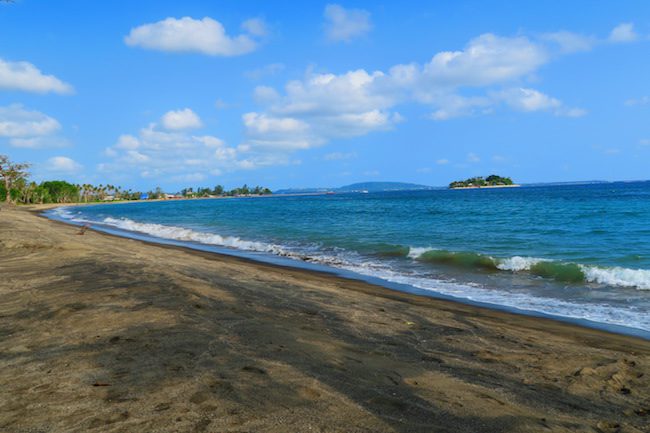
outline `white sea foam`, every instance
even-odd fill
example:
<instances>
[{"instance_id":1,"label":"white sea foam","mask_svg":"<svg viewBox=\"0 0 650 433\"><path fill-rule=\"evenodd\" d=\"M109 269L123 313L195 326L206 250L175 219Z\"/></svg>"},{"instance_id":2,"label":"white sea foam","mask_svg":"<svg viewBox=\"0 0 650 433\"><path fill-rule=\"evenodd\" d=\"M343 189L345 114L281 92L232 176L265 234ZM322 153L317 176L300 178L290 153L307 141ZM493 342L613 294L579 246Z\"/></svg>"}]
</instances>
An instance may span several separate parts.
<instances>
[{"instance_id":1,"label":"white sea foam","mask_svg":"<svg viewBox=\"0 0 650 433\"><path fill-rule=\"evenodd\" d=\"M650 270L622 268L623 267L604 268L593 266L580 266L583 272L587 281L605 285L636 288L640 290L650 290Z\"/></svg>"},{"instance_id":2,"label":"white sea foam","mask_svg":"<svg viewBox=\"0 0 650 433\"><path fill-rule=\"evenodd\" d=\"M107 217L102 222L107 225L129 231L133 231L150 235L161 238L174 240L195 242L204 244L220 246L250 251L268 252L281 255L284 251L278 246L261 242L242 240L241 238L233 236L222 236L218 234L196 231L190 229L174 226L164 225L152 223L142 223L131 220L127 218L118 218Z\"/></svg>"},{"instance_id":3,"label":"white sea foam","mask_svg":"<svg viewBox=\"0 0 650 433\"><path fill-rule=\"evenodd\" d=\"M580 268L585 275L585 282L594 283L614 287L635 288L639 290L650 290L650 270L640 269L634 269L619 267L603 267L580 265ZM502 259L495 259L497 268L504 271L517 272L521 272L530 271L534 265L544 262L553 262L549 259L531 257L513 256L513 257ZM415 247L410 249L408 257L416 259L432 249Z\"/></svg>"},{"instance_id":4,"label":"white sea foam","mask_svg":"<svg viewBox=\"0 0 650 433\"><path fill-rule=\"evenodd\" d=\"M427 247L410 247L409 250L408 257L413 259L417 259L418 258L425 253L429 251L435 251L435 249L430 247L426 248Z\"/></svg>"},{"instance_id":5,"label":"white sea foam","mask_svg":"<svg viewBox=\"0 0 650 433\"><path fill-rule=\"evenodd\" d=\"M643 311L630 307L624 309L602 303L577 303L551 297L535 296L528 293L490 289L478 284L466 283L428 278L423 278L416 274L408 274L396 271L381 265L375 266L361 266L353 264L341 267L360 274L380 278L390 282L407 285L424 290L474 301L565 317L577 319L584 319L602 323L626 326L650 331L650 317Z\"/></svg>"},{"instance_id":6,"label":"white sea foam","mask_svg":"<svg viewBox=\"0 0 650 433\"><path fill-rule=\"evenodd\" d=\"M414 272L395 269L385 262L371 260L349 251L339 251L329 254L317 249L309 250L302 249L298 250L269 243L245 240L235 236L228 236L192 230L187 228L150 223L143 223L124 218L106 218L101 221L86 220L79 212L61 208L54 211L57 217L81 223L97 223L167 239L193 242L250 251L264 252L299 260L322 264L351 271L362 275L379 278L391 282L408 285L416 288L475 301L488 303L568 317L593 320L599 322L629 326L650 331L650 316L632 306L624 309L601 303L578 303L554 298L487 288L481 285L426 277ZM621 268L601 268L593 266L581 266L587 281L605 285L650 290L650 270L640 270ZM528 270L537 263L548 260L539 258L514 256L499 261L498 268L507 271L516 272ZM436 249L415 247L409 249L409 257L414 259L427 252Z\"/></svg>"},{"instance_id":7,"label":"white sea foam","mask_svg":"<svg viewBox=\"0 0 650 433\"><path fill-rule=\"evenodd\" d=\"M513 257L505 259L501 259L498 261L497 268L501 270L511 271L516 272L530 270L532 266L546 260L538 258L530 257L513 256Z\"/></svg>"}]
</instances>

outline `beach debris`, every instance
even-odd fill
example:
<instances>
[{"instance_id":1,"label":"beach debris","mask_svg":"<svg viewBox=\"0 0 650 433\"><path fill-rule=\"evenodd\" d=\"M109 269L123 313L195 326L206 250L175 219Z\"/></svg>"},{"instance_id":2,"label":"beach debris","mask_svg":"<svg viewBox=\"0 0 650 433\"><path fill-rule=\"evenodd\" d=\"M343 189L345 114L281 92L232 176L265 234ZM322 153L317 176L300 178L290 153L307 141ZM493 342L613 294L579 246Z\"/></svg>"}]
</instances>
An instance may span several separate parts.
<instances>
[{"instance_id":1,"label":"beach debris","mask_svg":"<svg viewBox=\"0 0 650 433\"><path fill-rule=\"evenodd\" d=\"M247 365L242 368L242 371L264 375L267 374L266 370L263 369L255 366Z\"/></svg>"},{"instance_id":2,"label":"beach debris","mask_svg":"<svg viewBox=\"0 0 650 433\"><path fill-rule=\"evenodd\" d=\"M84 235L87 230L91 227L90 224L84 224L80 229L78 233L76 234L80 235Z\"/></svg>"},{"instance_id":3,"label":"beach debris","mask_svg":"<svg viewBox=\"0 0 650 433\"><path fill-rule=\"evenodd\" d=\"M95 382L91 385L94 387L100 387L111 386L111 384L102 382Z\"/></svg>"},{"instance_id":4,"label":"beach debris","mask_svg":"<svg viewBox=\"0 0 650 433\"><path fill-rule=\"evenodd\" d=\"M157 405L154 408L155 411L164 411L170 409L171 405L168 403L161 403Z\"/></svg>"}]
</instances>

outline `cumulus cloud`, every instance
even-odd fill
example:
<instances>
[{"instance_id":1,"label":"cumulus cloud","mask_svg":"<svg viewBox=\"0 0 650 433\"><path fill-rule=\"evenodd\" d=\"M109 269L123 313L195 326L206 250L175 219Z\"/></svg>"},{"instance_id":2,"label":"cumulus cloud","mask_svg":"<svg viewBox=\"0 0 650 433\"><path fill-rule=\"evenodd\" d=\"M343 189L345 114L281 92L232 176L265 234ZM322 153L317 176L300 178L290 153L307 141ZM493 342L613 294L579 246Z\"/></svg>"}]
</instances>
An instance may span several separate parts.
<instances>
[{"instance_id":1,"label":"cumulus cloud","mask_svg":"<svg viewBox=\"0 0 650 433\"><path fill-rule=\"evenodd\" d=\"M355 137L374 131L390 129L393 125L401 120L400 114L385 109L394 105L393 97L374 90L374 84L377 79L384 76L382 72L368 73L364 70L356 70L341 75L329 74L312 74L304 80L295 80L288 83L283 96L269 88L257 88L256 95L264 94L265 98L256 99L268 101L268 110L264 113L252 112L244 114L243 119L247 137L247 145L254 148L289 150L305 149L321 145L333 138Z\"/></svg>"},{"instance_id":2,"label":"cumulus cloud","mask_svg":"<svg viewBox=\"0 0 650 433\"><path fill-rule=\"evenodd\" d=\"M73 90L72 86L64 82L52 75L45 75L36 67L32 64L24 61L14 62L0 59L0 89L24 91L38 93L51 93L49 92L64 94L71 93Z\"/></svg>"},{"instance_id":3,"label":"cumulus cloud","mask_svg":"<svg viewBox=\"0 0 650 433\"><path fill-rule=\"evenodd\" d=\"M256 19L245 21L242 26L247 33L236 36L228 35L224 27L220 22L208 17L199 20L190 17L176 18L169 17L164 20L135 27L130 32L124 39L127 45L160 51L175 52L192 52L215 56L235 56L250 53L258 47L258 43L255 38L265 29L262 20Z\"/></svg>"},{"instance_id":4,"label":"cumulus cloud","mask_svg":"<svg viewBox=\"0 0 650 433\"><path fill-rule=\"evenodd\" d=\"M372 28L369 11L359 9L347 9L337 4L328 4L325 8L324 14L325 22L325 32L327 37L330 41L337 42L343 41L347 42L357 37L367 34Z\"/></svg>"},{"instance_id":5,"label":"cumulus cloud","mask_svg":"<svg viewBox=\"0 0 650 433\"><path fill-rule=\"evenodd\" d=\"M565 106L560 100L535 89L520 86L522 82L532 75L552 58L544 43L521 36L508 38L490 34L485 34L470 40L463 50L439 52L423 64L412 63L395 65L386 71L353 70L339 74L309 72L303 79L289 81L282 91L266 86L257 86L254 97L262 109L244 114L243 119L246 134L245 149L286 152L320 146L333 139L359 136L373 132L389 130L404 119L395 109L401 104L415 102L431 109L430 118L440 121L462 116L491 113L501 106L524 112L546 111L558 115L573 117L585 114L584 110Z\"/></svg>"},{"instance_id":6,"label":"cumulus cloud","mask_svg":"<svg viewBox=\"0 0 650 433\"><path fill-rule=\"evenodd\" d=\"M61 156L54 156L56 157L49 158L44 168L48 171L61 174L75 174L84 167L69 157Z\"/></svg>"},{"instance_id":7,"label":"cumulus cloud","mask_svg":"<svg viewBox=\"0 0 650 433\"><path fill-rule=\"evenodd\" d=\"M548 61L548 54L544 47L531 41L524 37L501 37L488 33L472 39L463 51L448 51L437 53L424 67L422 71L423 76L438 85L457 86L485 86L518 78L529 74Z\"/></svg>"},{"instance_id":8,"label":"cumulus cloud","mask_svg":"<svg viewBox=\"0 0 650 433\"><path fill-rule=\"evenodd\" d=\"M621 23L612 30L609 36L609 41L615 43L626 43L635 41L639 38L635 31L633 23Z\"/></svg>"},{"instance_id":9,"label":"cumulus cloud","mask_svg":"<svg viewBox=\"0 0 650 433\"><path fill-rule=\"evenodd\" d=\"M143 178L163 178L177 182L206 179L210 176L217 176L227 172L252 169L262 166L288 163L287 159L279 156L260 154L249 149L229 146L221 139L212 135L190 133L188 128L169 128L169 125L152 123L133 134L124 134L118 137L114 145L104 150L104 155L109 159L98 167L101 171L115 175L121 174L138 175ZM162 123L167 118L163 117Z\"/></svg>"},{"instance_id":10,"label":"cumulus cloud","mask_svg":"<svg viewBox=\"0 0 650 433\"><path fill-rule=\"evenodd\" d=\"M188 108L168 112L163 115L161 120L163 127L170 130L193 129L199 128L203 125L198 115Z\"/></svg>"},{"instance_id":11,"label":"cumulus cloud","mask_svg":"<svg viewBox=\"0 0 650 433\"><path fill-rule=\"evenodd\" d=\"M54 136L61 128L60 123L55 119L47 115L40 112L26 109L20 104L14 104L0 108L0 138L4 138L8 139L10 145L15 147L32 148L61 147L67 145L67 141L58 137Z\"/></svg>"},{"instance_id":12,"label":"cumulus cloud","mask_svg":"<svg viewBox=\"0 0 650 433\"><path fill-rule=\"evenodd\" d=\"M5 107L0 107L0 137L24 137L48 135L59 130L61 126L58 121L44 114L37 111L31 111L24 109L22 105L16 104Z\"/></svg>"},{"instance_id":13,"label":"cumulus cloud","mask_svg":"<svg viewBox=\"0 0 650 433\"><path fill-rule=\"evenodd\" d=\"M546 110L556 110L562 106L562 104L559 100L536 90L527 88L513 88L499 93L496 98L504 99L505 103L517 110L527 112Z\"/></svg>"}]
</instances>

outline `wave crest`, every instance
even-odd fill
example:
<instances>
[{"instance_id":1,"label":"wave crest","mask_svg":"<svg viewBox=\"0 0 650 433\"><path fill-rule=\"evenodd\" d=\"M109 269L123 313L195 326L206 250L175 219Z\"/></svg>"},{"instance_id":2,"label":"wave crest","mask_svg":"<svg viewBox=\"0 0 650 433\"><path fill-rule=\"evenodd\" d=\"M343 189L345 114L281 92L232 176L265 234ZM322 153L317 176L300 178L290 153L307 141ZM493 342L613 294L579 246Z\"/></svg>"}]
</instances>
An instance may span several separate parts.
<instances>
[{"instance_id":1,"label":"wave crest","mask_svg":"<svg viewBox=\"0 0 650 433\"><path fill-rule=\"evenodd\" d=\"M449 251L423 248L411 248L409 257L418 261L483 271L507 271L517 273L526 273L564 283L594 283L616 287L635 288L639 290L650 290L650 270L615 267L603 267L573 263L561 262L540 258L516 256L508 258L496 258L483 254L468 252L453 252Z\"/></svg>"},{"instance_id":2,"label":"wave crest","mask_svg":"<svg viewBox=\"0 0 650 433\"><path fill-rule=\"evenodd\" d=\"M185 228L152 223L142 223L131 220L127 218L116 218L108 217L103 219L102 223L124 230L138 232L162 238L174 240L195 242L205 244L214 245L251 251L270 252L277 254L283 253L283 249L275 245L252 241L242 240L241 238L233 236L223 236L216 234L204 232L200 232Z\"/></svg>"},{"instance_id":3,"label":"wave crest","mask_svg":"<svg viewBox=\"0 0 650 433\"><path fill-rule=\"evenodd\" d=\"M425 262L436 263L460 267L496 271L498 263L495 259L489 256L476 253L466 252L454 252L443 250L430 250L423 253L417 257L417 260Z\"/></svg>"}]
</instances>

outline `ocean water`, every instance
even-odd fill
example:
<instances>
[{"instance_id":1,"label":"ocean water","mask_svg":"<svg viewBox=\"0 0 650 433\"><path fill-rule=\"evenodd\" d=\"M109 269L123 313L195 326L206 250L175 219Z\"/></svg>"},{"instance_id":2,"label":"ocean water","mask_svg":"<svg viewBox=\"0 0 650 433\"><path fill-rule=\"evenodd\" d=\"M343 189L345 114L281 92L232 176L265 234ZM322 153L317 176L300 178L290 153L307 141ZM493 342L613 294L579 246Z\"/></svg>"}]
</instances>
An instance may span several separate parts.
<instances>
[{"instance_id":1,"label":"ocean water","mask_svg":"<svg viewBox=\"0 0 650 433\"><path fill-rule=\"evenodd\" d=\"M279 256L300 262L316 263L447 296L558 316L650 331L650 181L586 185L474 190L450 190L195 200L133 203L56 209L51 215L57 218L119 230L123 233L140 233L164 239Z\"/></svg>"}]
</instances>

